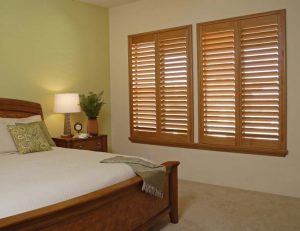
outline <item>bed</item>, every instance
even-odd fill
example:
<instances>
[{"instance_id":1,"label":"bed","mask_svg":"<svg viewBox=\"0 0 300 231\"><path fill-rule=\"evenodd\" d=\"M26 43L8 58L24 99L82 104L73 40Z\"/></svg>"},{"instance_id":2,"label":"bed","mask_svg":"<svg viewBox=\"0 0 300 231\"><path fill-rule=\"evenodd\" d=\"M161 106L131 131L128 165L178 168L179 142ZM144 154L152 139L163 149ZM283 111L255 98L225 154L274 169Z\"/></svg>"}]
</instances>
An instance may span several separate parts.
<instances>
[{"instance_id":1,"label":"bed","mask_svg":"<svg viewBox=\"0 0 300 231\"><path fill-rule=\"evenodd\" d=\"M5 166L2 170L2 181L9 168L13 172L26 173L26 165L34 164L36 161L52 163L53 167L52 175L43 168L37 169L22 176L29 178L31 173L33 180L27 184L17 184L30 196L30 189L34 190L36 194L32 202L28 201L16 200L14 207L9 202L18 197L18 192L13 193L6 198L7 205L4 201L0 207L0 230L44 230L48 231L55 230L123 230L147 230L162 216L169 215L172 223L178 223L178 189L177 168L180 162L172 161L163 163L167 168L164 193L163 199L151 196L141 191L142 179L136 176L129 167L124 165L102 170L97 173L96 162L111 155L106 153L99 153L88 151L74 150L70 153L69 149L55 148L50 158L47 152L30 154L21 157L17 154L3 155L0 159ZM22 118L34 115L42 115L42 109L40 104L26 101L0 98L0 117ZM89 166L90 172L83 171L76 175L75 169L85 165ZM64 189L63 177L58 176L66 176L70 174L69 179L74 177ZM10 182L6 182L6 187L1 186L2 199L7 193L3 194L9 187ZM38 176L45 174L45 188ZM87 163L78 164L84 154ZM94 186L100 176L103 180ZM70 172L60 172L63 168ZM7 206L11 209L3 210ZM16 164L16 159L21 162ZM65 161L68 165L64 166Z\"/></svg>"}]
</instances>

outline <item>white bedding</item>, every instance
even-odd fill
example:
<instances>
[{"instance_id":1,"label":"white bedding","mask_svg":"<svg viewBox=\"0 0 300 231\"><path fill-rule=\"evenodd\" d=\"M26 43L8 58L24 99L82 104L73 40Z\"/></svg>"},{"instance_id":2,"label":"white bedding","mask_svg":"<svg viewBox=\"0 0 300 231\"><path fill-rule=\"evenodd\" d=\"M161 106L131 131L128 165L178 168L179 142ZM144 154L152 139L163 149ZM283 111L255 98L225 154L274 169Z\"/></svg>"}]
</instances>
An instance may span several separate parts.
<instances>
[{"instance_id":1,"label":"white bedding","mask_svg":"<svg viewBox=\"0 0 300 231\"><path fill-rule=\"evenodd\" d=\"M52 151L28 154L24 155L16 154L0 154L0 219L6 217L43 207L60 202L92 192L128 179L135 175L131 168L124 164L104 164L98 163L103 159L115 156L115 155L107 153L68 149L55 147Z\"/></svg>"}]
</instances>

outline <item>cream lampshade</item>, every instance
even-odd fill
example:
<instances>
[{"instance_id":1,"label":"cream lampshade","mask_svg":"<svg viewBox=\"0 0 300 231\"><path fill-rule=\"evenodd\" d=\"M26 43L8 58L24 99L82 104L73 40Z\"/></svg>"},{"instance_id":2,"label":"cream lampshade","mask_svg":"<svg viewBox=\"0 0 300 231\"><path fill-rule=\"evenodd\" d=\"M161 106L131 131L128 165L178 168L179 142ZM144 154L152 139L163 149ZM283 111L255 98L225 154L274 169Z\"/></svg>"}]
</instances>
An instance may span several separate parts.
<instances>
[{"instance_id":1,"label":"cream lampshade","mask_svg":"<svg viewBox=\"0 0 300 231\"><path fill-rule=\"evenodd\" d=\"M60 94L55 94L54 108L54 112L57 113L64 113L65 115L64 128L64 133L63 137L72 137L71 132L70 117L70 113L77 113L81 111L79 103L79 94L77 93L58 93Z\"/></svg>"}]
</instances>

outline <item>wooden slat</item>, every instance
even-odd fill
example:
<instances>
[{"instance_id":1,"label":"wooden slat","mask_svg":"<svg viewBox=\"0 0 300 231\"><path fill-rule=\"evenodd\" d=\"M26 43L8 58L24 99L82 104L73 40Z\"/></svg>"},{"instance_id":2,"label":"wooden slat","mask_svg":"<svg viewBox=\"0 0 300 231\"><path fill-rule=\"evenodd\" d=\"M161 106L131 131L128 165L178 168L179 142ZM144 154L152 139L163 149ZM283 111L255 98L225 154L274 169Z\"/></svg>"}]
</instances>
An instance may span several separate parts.
<instances>
[{"instance_id":1,"label":"wooden slat","mask_svg":"<svg viewBox=\"0 0 300 231\"><path fill-rule=\"evenodd\" d=\"M264 32L273 31L278 31L278 25L276 24L273 24L269 25L259 26L247 28L243 29L242 34L242 35L245 34L252 34Z\"/></svg>"},{"instance_id":2,"label":"wooden slat","mask_svg":"<svg viewBox=\"0 0 300 231\"><path fill-rule=\"evenodd\" d=\"M232 41L220 43L214 43L206 44L208 43L203 43L204 47L203 48L204 51L210 50L214 50L219 49L217 50L224 48L230 48L234 47L234 44L233 39Z\"/></svg>"},{"instance_id":3,"label":"wooden slat","mask_svg":"<svg viewBox=\"0 0 300 231\"><path fill-rule=\"evenodd\" d=\"M279 75L279 73L274 71L273 72L265 71L267 72L253 73L242 73L242 75L243 79L248 77L249 79L250 77L257 78L272 77L278 77Z\"/></svg>"},{"instance_id":4,"label":"wooden slat","mask_svg":"<svg viewBox=\"0 0 300 231\"><path fill-rule=\"evenodd\" d=\"M278 55L278 49L276 48L270 48L266 49L260 50L242 51L242 57L247 56L265 55L269 55L271 54L275 55L273 56Z\"/></svg>"},{"instance_id":5,"label":"wooden slat","mask_svg":"<svg viewBox=\"0 0 300 231\"><path fill-rule=\"evenodd\" d=\"M203 55L203 60L213 60L228 59L234 59L234 54L232 53L228 53L212 54L205 53L201 54Z\"/></svg>"},{"instance_id":6,"label":"wooden slat","mask_svg":"<svg viewBox=\"0 0 300 231\"><path fill-rule=\"evenodd\" d=\"M250 50L258 50L270 48L278 47L278 41L274 41L276 42L265 43L257 44L244 44L242 45L243 49Z\"/></svg>"},{"instance_id":7,"label":"wooden slat","mask_svg":"<svg viewBox=\"0 0 300 231\"><path fill-rule=\"evenodd\" d=\"M278 62L278 54L257 54L259 55L245 56L240 59L244 62L258 61L267 60L277 60Z\"/></svg>"},{"instance_id":8,"label":"wooden slat","mask_svg":"<svg viewBox=\"0 0 300 231\"><path fill-rule=\"evenodd\" d=\"M244 45L256 44L260 44L269 43L276 42L278 41L277 37L268 37L266 38L260 38L248 40L245 40L241 41L241 44Z\"/></svg>"},{"instance_id":9,"label":"wooden slat","mask_svg":"<svg viewBox=\"0 0 300 231\"><path fill-rule=\"evenodd\" d=\"M203 41L212 40L212 39L227 38L233 38L233 31L229 30L230 31L220 31L213 33L207 33L203 35L202 36Z\"/></svg>"},{"instance_id":10,"label":"wooden slat","mask_svg":"<svg viewBox=\"0 0 300 231\"><path fill-rule=\"evenodd\" d=\"M221 44L229 42L234 42L234 38L230 36L231 37L220 37L213 39L203 39L202 44L203 45L207 45L205 46L212 44Z\"/></svg>"},{"instance_id":11,"label":"wooden slat","mask_svg":"<svg viewBox=\"0 0 300 231\"><path fill-rule=\"evenodd\" d=\"M241 35L242 40L258 39L259 38L273 37L277 37L278 35L278 31L268 31L270 32L265 32L245 34L242 33L242 37Z\"/></svg>"}]
</instances>

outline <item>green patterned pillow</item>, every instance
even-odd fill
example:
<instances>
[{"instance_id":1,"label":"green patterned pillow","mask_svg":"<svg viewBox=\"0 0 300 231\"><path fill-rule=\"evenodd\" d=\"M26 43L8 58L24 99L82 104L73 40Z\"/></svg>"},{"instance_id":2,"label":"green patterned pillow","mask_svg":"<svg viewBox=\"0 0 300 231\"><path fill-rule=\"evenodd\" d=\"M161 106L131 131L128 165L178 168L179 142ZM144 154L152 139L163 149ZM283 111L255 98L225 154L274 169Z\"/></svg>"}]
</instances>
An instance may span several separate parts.
<instances>
[{"instance_id":1,"label":"green patterned pillow","mask_svg":"<svg viewBox=\"0 0 300 231\"><path fill-rule=\"evenodd\" d=\"M19 153L24 154L34 152L38 152L51 150L51 147L48 142L43 133L39 124L38 123L35 123L31 124L9 125L7 126L12 137L17 147Z\"/></svg>"},{"instance_id":2,"label":"green patterned pillow","mask_svg":"<svg viewBox=\"0 0 300 231\"><path fill-rule=\"evenodd\" d=\"M40 122L25 123L28 124L39 124L40 127L44 135L44 136L48 142L50 146L56 146L55 142L52 139L50 134L44 121L38 121ZM16 123L16 125L25 124L23 123Z\"/></svg>"}]
</instances>

